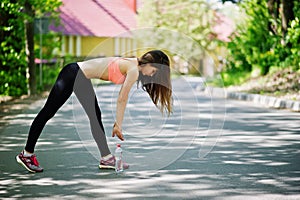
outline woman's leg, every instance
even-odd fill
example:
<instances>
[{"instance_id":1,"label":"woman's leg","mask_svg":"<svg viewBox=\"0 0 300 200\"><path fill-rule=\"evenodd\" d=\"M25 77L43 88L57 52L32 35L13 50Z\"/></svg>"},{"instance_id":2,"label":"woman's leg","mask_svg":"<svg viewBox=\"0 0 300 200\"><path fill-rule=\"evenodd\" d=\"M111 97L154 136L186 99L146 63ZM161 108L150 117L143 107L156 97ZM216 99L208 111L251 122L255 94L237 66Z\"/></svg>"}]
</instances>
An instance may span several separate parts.
<instances>
[{"instance_id":1,"label":"woman's leg","mask_svg":"<svg viewBox=\"0 0 300 200\"><path fill-rule=\"evenodd\" d=\"M66 101L69 98L73 91L73 87L77 74L79 70L79 66L75 63L71 64L67 64L61 71L52 89L44 106L38 114L34 120L30 128L25 150L32 153L34 152L34 149L38 139L44 127L48 120L52 118L58 110Z\"/></svg>"},{"instance_id":2,"label":"woman's leg","mask_svg":"<svg viewBox=\"0 0 300 200\"><path fill-rule=\"evenodd\" d=\"M85 77L81 70L79 70L76 80L74 84L74 92L85 111L88 116L93 137L95 140L102 157L109 155L111 153L108 147L108 146L103 125L101 117L101 113L97 100L91 81Z\"/></svg>"}]
</instances>

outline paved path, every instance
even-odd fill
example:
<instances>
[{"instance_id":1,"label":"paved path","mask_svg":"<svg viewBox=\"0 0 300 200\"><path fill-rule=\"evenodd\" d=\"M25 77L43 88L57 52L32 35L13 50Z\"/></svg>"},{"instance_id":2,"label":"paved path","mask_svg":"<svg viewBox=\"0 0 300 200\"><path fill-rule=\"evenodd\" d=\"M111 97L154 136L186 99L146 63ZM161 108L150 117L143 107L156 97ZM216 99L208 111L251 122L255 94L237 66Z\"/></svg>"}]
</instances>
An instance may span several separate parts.
<instances>
[{"instance_id":1,"label":"paved path","mask_svg":"<svg viewBox=\"0 0 300 200\"><path fill-rule=\"evenodd\" d=\"M175 110L171 117L162 117L150 102L148 97L142 91L134 89L129 101L124 128L126 139L122 144L125 157L131 165L130 169L121 175L117 175L112 171L102 171L97 168L99 155L89 132L88 122L81 108L75 98L71 98L48 124L44 130L36 149L39 161L45 169L44 173L34 174L28 173L15 162L15 155L21 151L24 145L30 123L43 104L45 100L38 101L30 106L24 113L6 118L9 123L0 134L0 198L45 199L96 199L211 199L300 199L300 114L282 110L274 110L255 106L253 103L212 98L195 89L199 84L198 80L181 78L173 81ZM114 115L112 111L118 90L114 85L95 87L102 111L109 143L112 151L118 141L110 136Z\"/></svg>"}]
</instances>

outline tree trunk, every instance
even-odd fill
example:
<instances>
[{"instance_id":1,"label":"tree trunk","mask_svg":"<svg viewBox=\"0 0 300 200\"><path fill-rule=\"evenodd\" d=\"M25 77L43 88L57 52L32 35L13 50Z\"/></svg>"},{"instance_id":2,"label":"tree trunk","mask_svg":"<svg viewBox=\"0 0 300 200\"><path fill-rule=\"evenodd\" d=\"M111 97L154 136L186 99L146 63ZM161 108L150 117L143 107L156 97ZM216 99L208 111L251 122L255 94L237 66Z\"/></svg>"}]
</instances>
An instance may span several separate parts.
<instances>
[{"instance_id":1,"label":"tree trunk","mask_svg":"<svg viewBox=\"0 0 300 200\"><path fill-rule=\"evenodd\" d=\"M280 1L278 0L268 0L267 4L268 6L268 11L271 16L272 17L274 22L272 24L271 20L268 25L269 30L275 35L277 35L277 30L278 26L277 24L277 20L279 16L279 11Z\"/></svg>"},{"instance_id":2,"label":"tree trunk","mask_svg":"<svg viewBox=\"0 0 300 200\"><path fill-rule=\"evenodd\" d=\"M34 60L35 60L34 51L34 11L30 2L28 1L30 0L25 0L24 9L25 12L27 16L27 19L25 19L25 34L26 52L28 64L29 74L29 92L28 90L29 95L37 94L36 93L36 68Z\"/></svg>"},{"instance_id":3,"label":"tree trunk","mask_svg":"<svg viewBox=\"0 0 300 200\"><path fill-rule=\"evenodd\" d=\"M282 0L282 28L283 38L286 35L288 27L290 21L294 19L293 7L294 5L293 0Z\"/></svg>"}]
</instances>

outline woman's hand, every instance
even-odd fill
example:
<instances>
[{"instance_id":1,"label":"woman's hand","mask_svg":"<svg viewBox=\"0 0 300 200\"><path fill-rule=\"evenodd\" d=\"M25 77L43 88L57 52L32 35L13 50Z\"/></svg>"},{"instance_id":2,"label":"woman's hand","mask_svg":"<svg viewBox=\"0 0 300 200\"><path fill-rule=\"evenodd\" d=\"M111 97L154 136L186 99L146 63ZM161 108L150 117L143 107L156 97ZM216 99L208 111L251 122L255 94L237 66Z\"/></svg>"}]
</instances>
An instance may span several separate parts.
<instances>
[{"instance_id":1,"label":"woman's hand","mask_svg":"<svg viewBox=\"0 0 300 200\"><path fill-rule=\"evenodd\" d=\"M116 124L118 123L115 123L113 127L112 137L115 137L116 134L118 138L122 141L124 141L124 139L121 128Z\"/></svg>"}]
</instances>

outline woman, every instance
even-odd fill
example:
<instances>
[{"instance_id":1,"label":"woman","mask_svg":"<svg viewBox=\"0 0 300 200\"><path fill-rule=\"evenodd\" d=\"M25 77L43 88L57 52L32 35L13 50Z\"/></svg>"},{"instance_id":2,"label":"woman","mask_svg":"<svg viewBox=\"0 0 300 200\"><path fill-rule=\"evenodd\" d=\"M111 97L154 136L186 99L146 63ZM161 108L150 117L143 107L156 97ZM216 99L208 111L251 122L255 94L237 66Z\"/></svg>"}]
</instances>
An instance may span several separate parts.
<instances>
[{"instance_id":1,"label":"woman","mask_svg":"<svg viewBox=\"0 0 300 200\"><path fill-rule=\"evenodd\" d=\"M111 153L108 146L101 117L101 112L90 79L99 78L102 80L111 81L116 84L122 84L117 101L116 115L116 119L113 126L112 137L117 136L120 140L124 140L122 132L122 124L129 93L135 82L141 83L142 87L149 95L155 105L159 108L162 113L166 111L169 115L172 111L172 93L170 77L169 57L160 50L154 50L146 53L141 58L121 58L117 57L101 58L94 59L82 62L74 63L66 65L61 71L54 85L44 106L38 114L31 125L25 149L16 157L18 163L24 166L29 172L42 172L43 168L39 164L33 152L38 139L47 121L53 117L58 110L66 101L69 98L73 91L87 114L89 119L92 133L101 154L100 164L100 168L114 169L115 163L115 158ZM125 162L124 164L125 169L129 167Z\"/></svg>"}]
</instances>

